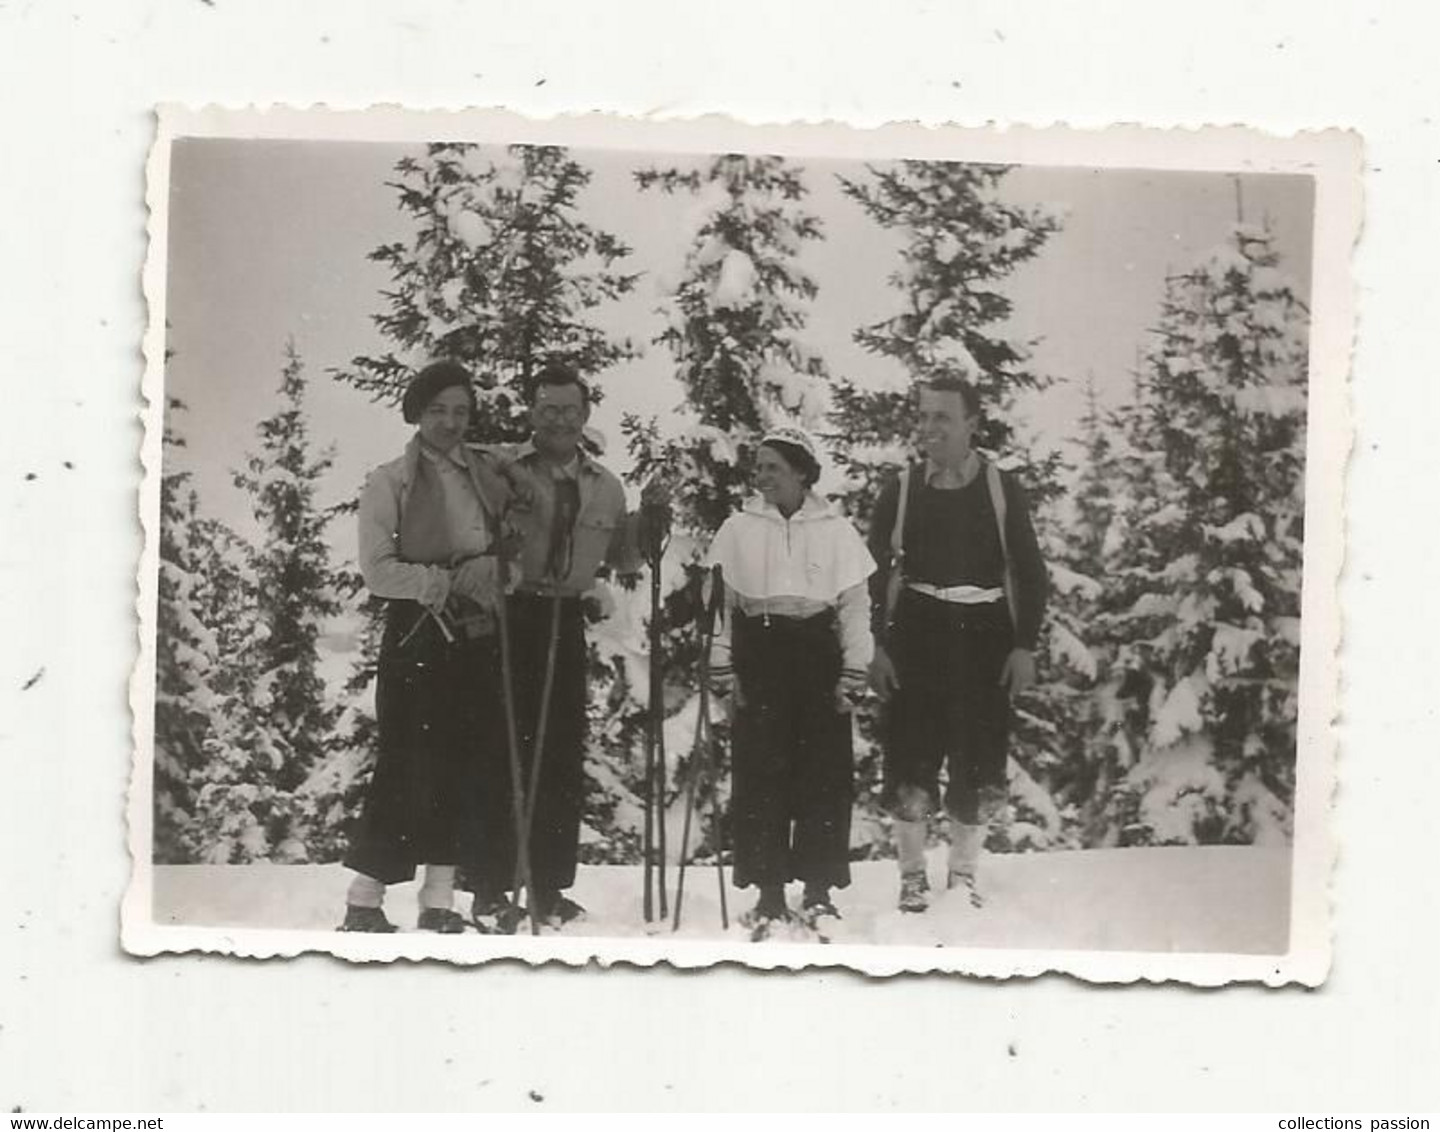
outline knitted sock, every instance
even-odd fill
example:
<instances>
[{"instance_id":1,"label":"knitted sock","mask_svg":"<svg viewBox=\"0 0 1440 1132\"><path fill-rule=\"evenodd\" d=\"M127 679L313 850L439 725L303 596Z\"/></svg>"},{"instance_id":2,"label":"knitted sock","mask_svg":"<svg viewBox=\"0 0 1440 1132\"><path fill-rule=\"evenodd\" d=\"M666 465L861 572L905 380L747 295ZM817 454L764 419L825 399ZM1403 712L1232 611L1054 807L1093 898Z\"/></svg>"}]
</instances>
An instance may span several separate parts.
<instances>
[{"instance_id":1,"label":"knitted sock","mask_svg":"<svg viewBox=\"0 0 1440 1132\"><path fill-rule=\"evenodd\" d=\"M356 873L347 891L347 904L358 907L379 909L382 905L386 886L381 882L364 874Z\"/></svg>"},{"instance_id":2,"label":"knitted sock","mask_svg":"<svg viewBox=\"0 0 1440 1132\"><path fill-rule=\"evenodd\" d=\"M453 905L456 869L454 865L426 864L423 883L418 896L419 906L423 909L451 909Z\"/></svg>"},{"instance_id":3,"label":"knitted sock","mask_svg":"<svg viewBox=\"0 0 1440 1132\"><path fill-rule=\"evenodd\" d=\"M964 824L952 818L950 828L949 871L974 878L986 832L986 827L979 825Z\"/></svg>"},{"instance_id":4,"label":"knitted sock","mask_svg":"<svg viewBox=\"0 0 1440 1132\"><path fill-rule=\"evenodd\" d=\"M925 849L927 826L926 821L910 821L896 820L894 824L894 833L900 870L902 875L915 872L924 872L926 868Z\"/></svg>"}]
</instances>

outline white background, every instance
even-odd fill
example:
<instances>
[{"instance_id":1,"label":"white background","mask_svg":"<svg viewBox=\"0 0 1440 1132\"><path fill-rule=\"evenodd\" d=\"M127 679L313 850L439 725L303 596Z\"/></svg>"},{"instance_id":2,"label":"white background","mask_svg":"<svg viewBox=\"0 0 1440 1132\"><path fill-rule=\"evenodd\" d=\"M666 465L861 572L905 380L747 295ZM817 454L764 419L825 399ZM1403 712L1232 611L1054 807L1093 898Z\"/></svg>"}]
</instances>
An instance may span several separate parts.
<instances>
[{"instance_id":1,"label":"white background","mask_svg":"<svg viewBox=\"0 0 1440 1132\"><path fill-rule=\"evenodd\" d=\"M0 0L0 347L6 390L0 471L0 1107L6 1110L685 1107L1228 1108L1314 1112L1437 1109L1440 1026L1437 999L1437 649L1434 332L1440 317L1434 266L1440 244L1440 87L1431 4L1230 2L876 3L414 3ZM121 804L128 776L138 464L144 159L156 102L503 105L539 116L579 108L680 116L718 110L755 120L838 119L873 126L890 119L1259 124L1274 130L1350 125L1367 138L1369 215L1356 263L1360 297L1342 705L1335 969L1320 992L1090 987L1059 977L1009 985L932 977L879 981L838 973L530 971L515 963L462 971L435 964L364 969L321 957L271 964L209 958L127 959L117 949L118 902L128 875Z\"/></svg>"}]
</instances>

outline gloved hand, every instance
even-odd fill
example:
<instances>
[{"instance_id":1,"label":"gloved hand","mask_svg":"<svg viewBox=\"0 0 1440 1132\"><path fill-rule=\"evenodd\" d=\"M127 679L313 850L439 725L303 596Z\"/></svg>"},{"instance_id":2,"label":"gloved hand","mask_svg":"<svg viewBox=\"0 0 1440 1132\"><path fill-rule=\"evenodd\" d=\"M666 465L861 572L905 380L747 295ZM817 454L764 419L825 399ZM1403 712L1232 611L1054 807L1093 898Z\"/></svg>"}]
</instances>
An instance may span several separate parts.
<instances>
[{"instance_id":1,"label":"gloved hand","mask_svg":"<svg viewBox=\"0 0 1440 1132\"><path fill-rule=\"evenodd\" d=\"M641 494L641 507L653 509L657 514L663 514L667 521L671 515L672 490L668 482L659 475L655 475L643 486Z\"/></svg>"},{"instance_id":2,"label":"gloved hand","mask_svg":"<svg viewBox=\"0 0 1440 1132\"><path fill-rule=\"evenodd\" d=\"M451 591L451 580L448 572L438 567L428 567L422 590L417 599L420 604L433 614L439 615L443 613Z\"/></svg>"},{"instance_id":3,"label":"gloved hand","mask_svg":"<svg viewBox=\"0 0 1440 1132\"><path fill-rule=\"evenodd\" d=\"M869 686L867 674L855 671L846 671L842 674L835 693L836 710L842 713L848 713L853 711L862 703Z\"/></svg>"},{"instance_id":4,"label":"gloved hand","mask_svg":"<svg viewBox=\"0 0 1440 1132\"><path fill-rule=\"evenodd\" d=\"M499 601L496 562L495 557L473 557L462 562L450 570L451 588L452 592L468 599L485 609L494 609Z\"/></svg>"},{"instance_id":5,"label":"gloved hand","mask_svg":"<svg viewBox=\"0 0 1440 1132\"><path fill-rule=\"evenodd\" d=\"M1036 683L1036 668L1033 653L1025 649L1015 647L1008 656L1004 664L999 682L1008 689L1012 695L1026 691Z\"/></svg>"},{"instance_id":6,"label":"gloved hand","mask_svg":"<svg viewBox=\"0 0 1440 1132\"><path fill-rule=\"evenodd\" d=\"M739 683L734 677L733 673L718 675L712 674L710 681L711 695L716 698L727 712L732 715L743 707L745 702Z\"/></svg>"},{"instance_id":7,"label":"gloved hand","mask_svg":"<svg viewBox=\"0 0 1440 1132\"><path fill-rule=\"evenodd\" d=\"M642 490L636 530L636 537L640 550L647 560L656 559L668 536L673 519L670 488L657 476L646 483Z\"/></svg>"},{"instance_id":8,"label":"gloved hand","mask_svg":"<svg viewBox=\"0 0 1440 1132\"><path fill-rule=\"evenodd\" d=\"M885 650L877 645L870 667L869 680L871 686L881 700L889 700L899 686L899 681L894 664Z\"/></svg>"}]
</instances>

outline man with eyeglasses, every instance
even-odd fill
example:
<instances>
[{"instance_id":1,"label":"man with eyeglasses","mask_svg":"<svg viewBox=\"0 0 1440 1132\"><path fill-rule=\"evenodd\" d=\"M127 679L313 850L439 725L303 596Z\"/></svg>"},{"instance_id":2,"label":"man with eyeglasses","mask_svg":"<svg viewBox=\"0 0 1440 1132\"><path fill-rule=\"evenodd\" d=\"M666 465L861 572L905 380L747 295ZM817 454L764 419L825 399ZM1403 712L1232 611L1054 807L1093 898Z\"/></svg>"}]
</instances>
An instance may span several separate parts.
<instances>
[{"instance_id":1,"label":"man with eyeglasses","mask_svg":"<svg viewBox=\"0 0 1440 1132\"><path fill-rule=\"evenodd\" d=\"M561 925L582 916L584 910L564 893L574 882L584 794L583 762L586 732L587 672L582 598L593 589L602 569L621 576L637 574L641 563L641 516L668 512L667 494L657 486L646 486L641 514L628 513L621 481L585 450L581 442L590 411L590 392L575 370L553 362L538 374L531 400L532 439L520 447L493 450L514 493L508 523L519 544L513 589L507 601L516 729L528 781L548 671L551 685L538 781L526 785L534 800L529 844L532 908L540 920ZM508 930L517 913L506 894L515 876L516 835L509 822L502 828L485 830L485 864L469 879L476 894L471 917L482 931ZM487 788L511 794L508 756L492 765ZM558 612L558 634L552 632Z\"/></svg>"}]
</instances>

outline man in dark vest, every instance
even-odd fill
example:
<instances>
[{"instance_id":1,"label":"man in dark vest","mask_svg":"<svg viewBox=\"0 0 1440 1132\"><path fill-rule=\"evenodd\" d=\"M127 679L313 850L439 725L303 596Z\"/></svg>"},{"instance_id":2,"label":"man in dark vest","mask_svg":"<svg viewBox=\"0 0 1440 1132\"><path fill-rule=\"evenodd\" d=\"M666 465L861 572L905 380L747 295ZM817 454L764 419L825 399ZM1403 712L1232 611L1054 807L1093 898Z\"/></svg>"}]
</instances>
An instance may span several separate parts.
<instances>
[{"instance_id":1,"label":"man in dark vest","mask_svg":"<svg viewBox=\"0 0 1440 1132\"><path fill-rule=\"evenodd\" d=\"M940 810L939 769L944 763L948 777L942 804L951 821L947 888L963 888L976 906L982 903L975 874L988 823L1005 801L1011 696L1035 683L1034 653L1049 587L1025 495L1013 477L998 470L972 447L982 410L975 387L957 378L938 378L918 388L917 439L923 460L883 485L870 528L869 547L880 568L872 579L876 654L871 670L871 685L883 701L884 801L893 818L901 877L900 910L921 913L929 906L929 884L924 853L928 819Z\"/></svg>"}]
</instances>

